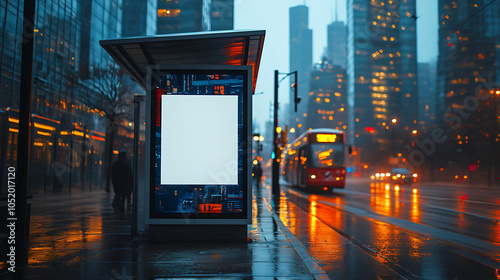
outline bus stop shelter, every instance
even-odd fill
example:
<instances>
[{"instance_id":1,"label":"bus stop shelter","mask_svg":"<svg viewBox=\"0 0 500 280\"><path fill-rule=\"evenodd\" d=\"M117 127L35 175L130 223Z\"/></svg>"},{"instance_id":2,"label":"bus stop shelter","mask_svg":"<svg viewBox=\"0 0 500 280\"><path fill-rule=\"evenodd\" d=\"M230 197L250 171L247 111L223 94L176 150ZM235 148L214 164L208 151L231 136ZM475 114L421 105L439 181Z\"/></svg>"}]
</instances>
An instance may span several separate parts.
<instances>
[{"instance_id":1,"label":"bus stop shelter","mask_svg":"<svg viewBox=\"0 0 500 280\"><path fill-rule=\"evenodd\" d=\"M200 232L204 232L207 239L230 240L245 240L247 236L247 225L251 220L251 153L248 157L248 149L251 149L251 96L254 92L264 43L265 31L227 31L190 33L114 39L100 41L101 45L123 69L127 71L134 80L146 90L147 110L157 112L146 117L146 173L145 188L138 189L139 209L142 201L146 218L136 215L137 219L145 218L145 226L149 228L151 236L176 240L200 239ZM165 183L163 178L155 182L154 178L164 176L164 169L160 169L155 158L155 152L161 151L161 158L168 158L163 156L163 137L164 124L187 118L175 115L160 125L159 116L171 111L161 111L159 103L165 105L165 100L176 100L170 96L177 94L177 87L174 92L164 93L169 88L161 88L150 81L157 79L155 74L150 73L166 67L171 70L177 68L183 73L189 69L196 69L202 71L227 71L222 77L231 77L224 81L207 81L202 79L212 79L211 75L184 75L182 79L190 84L227 84L226 91L219 92L218 86L211 100L219 100L228 101L230 97L220 97L233 94L231 105L233 109L237 108L238 112L228 116L234 119L232 123L234 142L239 142L232 151L237 151L238 156L233 158L233 162L237 162L238 181L233 180L231 184L212 181L208 183L198 182L197 193L204 189L214 188L204 194L216 202L199 202L201 199L187 199L181 188L176 188L184 197L183 201L197 211L183 215L179 197L174 198L179 207L164 215L167 219L155 219L159 214L158 209L159 191L167 193L175 187L185 186ZM233 187L242 187L243 191L240 199ZM201 95L185 92L195 98L202 99ZM239 209L234 208L234 203L244 205ZM181 135L188 131L181 130L177 135ZM164 78L173 76L170 71ZM199 204L192 205L192 200L196 200ZM245 213L245 218L241 219L241 212ZM168 165L161 160L162 167ZM213 190L222 191L214 195ZM192 81L193 77L202 80ZM183 92L179 97L186 97ZM168 199L162 201L165 205ZM207 208L212 212L206 213Z\"/></svg>"}]
</instances>

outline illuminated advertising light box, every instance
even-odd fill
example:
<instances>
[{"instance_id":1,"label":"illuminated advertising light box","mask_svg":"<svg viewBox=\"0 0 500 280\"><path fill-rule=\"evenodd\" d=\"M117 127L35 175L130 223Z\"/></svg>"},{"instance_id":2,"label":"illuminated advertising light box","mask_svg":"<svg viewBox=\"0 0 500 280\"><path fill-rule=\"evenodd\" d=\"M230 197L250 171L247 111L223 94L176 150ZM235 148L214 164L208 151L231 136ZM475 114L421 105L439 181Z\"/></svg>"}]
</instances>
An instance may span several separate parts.
<instances>
[{"instance_id":1,"label":"illuminated advertising light box","mask_svg":"<svg viewBox=\"0 0 500 280\"><path fill-rule=\"evenodd\" d=\"M251 155L248 151L251 147L251 116L252 66L170 66L150 70L151 99L149 99L151 111L149 151L150 181L147 223L152 224L194 225L213 224L249 224L251 220Z\"/></svg>"}]
</instances>

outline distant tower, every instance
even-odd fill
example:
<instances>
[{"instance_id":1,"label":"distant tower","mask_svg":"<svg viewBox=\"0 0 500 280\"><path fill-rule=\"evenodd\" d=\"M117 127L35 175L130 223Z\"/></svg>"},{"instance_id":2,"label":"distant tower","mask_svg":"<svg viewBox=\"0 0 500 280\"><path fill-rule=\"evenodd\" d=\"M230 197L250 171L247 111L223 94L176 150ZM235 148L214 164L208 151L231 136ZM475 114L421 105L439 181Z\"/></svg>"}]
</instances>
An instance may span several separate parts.
<instances>
[{"instance_id":1,"label":"distant tower","mask_svg":"<svg viewBox=\"0 0 500 280\"><path fill-rule=\"evenodd\" d=\"M347 32L347 27L344 22L338 20L338 16L337 1L336 1L335 15L335 19L332 23L328 25L327 30L327 49L329 61L332 65L337 65L343 68L346 68L346 54Z\"/></svg>"},{"instance_id":2,"label":"distant tower","mask_svg":"<svg viewBox=\"0 0 500 280\"><path fill-rule=\"evenodd\" d=\"M308 26L308 7L304 5L301 5L290 8L290 20L289 24L290 32L290 67L289 72L298 71L298 94L302 99L301 103L299 104L297 113L294 112L294 91L290 90L290 101L288 113L288 122L289 128L296 127L297 135L306 129L305 124L305 115L307 111L307 103L309 92L309 81L312 68L312 31ZM293 77L291 83L293 83Z\"/></svg>"},{"instance_id":3,"label":"distant tower","mask_svg":"<svg viewBox=\"0 0 500 280\"><path fill-rule=\"evenodd\" d=\"M346 51L347 33L346 35L347 28L344 22L340 21L335 21L328 25L328 35L327 42L328 40L328 45L327 49L329 58L332 65L337 65L345 69L346 67Z\"/></svg>"}]
</instances>

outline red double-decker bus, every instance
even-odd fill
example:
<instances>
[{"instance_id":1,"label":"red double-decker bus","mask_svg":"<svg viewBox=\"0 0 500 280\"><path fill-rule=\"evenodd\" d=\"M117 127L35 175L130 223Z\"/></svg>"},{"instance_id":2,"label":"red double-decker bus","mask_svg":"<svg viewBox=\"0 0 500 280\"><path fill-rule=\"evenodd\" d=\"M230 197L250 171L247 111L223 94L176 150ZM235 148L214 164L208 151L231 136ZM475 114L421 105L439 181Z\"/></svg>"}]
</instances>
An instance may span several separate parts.
<instances>
[{"instance_id":1,"label":"red double-decker bus","mask_svg":"<svg viewBox=\"0 0 500 280\"><path fill-rule=\"evenodd\" d=\"M345 182L346 173L345 162L345 132L333 129L322 128L307 131L290 144L285 151L285 156L282 166L285 179L292 185L313 190L317 190L330 191L334 188L345 188Z\"/></svg>"}]
</instances>

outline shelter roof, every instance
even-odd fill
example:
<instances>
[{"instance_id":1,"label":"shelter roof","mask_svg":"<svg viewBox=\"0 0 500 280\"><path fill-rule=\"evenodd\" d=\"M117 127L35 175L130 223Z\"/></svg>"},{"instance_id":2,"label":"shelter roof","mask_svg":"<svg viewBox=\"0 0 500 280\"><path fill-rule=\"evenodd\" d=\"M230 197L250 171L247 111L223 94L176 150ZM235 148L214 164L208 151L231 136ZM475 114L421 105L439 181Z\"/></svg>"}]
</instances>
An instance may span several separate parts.
<instances>
[{"instance_id":1,"label":"shelter roof","mask_svg":"<svg viewBox=\"0 0 500 280\"><path fill-rule=\"evenodd\" d=\"M148 65L253 65L253 92L256 84L265 35L265 30L256 30L254 31L226 31L183 33L151 36L122 38L105 40L100 41L101 46L112 56L114 60L127 70L132 77L144 88L146 88L146 70Z\"/></svg>"}]
</instances>

